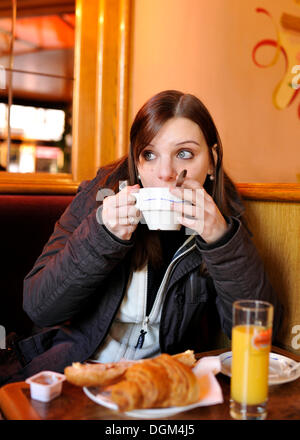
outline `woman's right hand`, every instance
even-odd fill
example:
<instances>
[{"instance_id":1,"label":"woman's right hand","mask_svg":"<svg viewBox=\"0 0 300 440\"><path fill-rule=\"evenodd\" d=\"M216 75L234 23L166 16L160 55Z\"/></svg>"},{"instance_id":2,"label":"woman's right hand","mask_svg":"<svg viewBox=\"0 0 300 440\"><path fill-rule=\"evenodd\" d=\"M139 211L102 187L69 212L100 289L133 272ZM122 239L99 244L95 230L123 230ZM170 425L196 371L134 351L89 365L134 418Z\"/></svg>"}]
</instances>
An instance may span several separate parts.
<instances>
[{"instance_id":1,"label":"woman's right hand","mask_svg":"<svg viewBox=\"0 0 300 440\"><path fill-rule=\"evenodd\" d=\"M130 240L132 234L136 229L141 217L140 211L135 207L136 201L135 197L131 194L138 191L141 185L137 185L131 186L127 186L115 195L109 196L103 200L102 219L104 225L114 235L123 240Z\"/></svg>"}]
</instances>

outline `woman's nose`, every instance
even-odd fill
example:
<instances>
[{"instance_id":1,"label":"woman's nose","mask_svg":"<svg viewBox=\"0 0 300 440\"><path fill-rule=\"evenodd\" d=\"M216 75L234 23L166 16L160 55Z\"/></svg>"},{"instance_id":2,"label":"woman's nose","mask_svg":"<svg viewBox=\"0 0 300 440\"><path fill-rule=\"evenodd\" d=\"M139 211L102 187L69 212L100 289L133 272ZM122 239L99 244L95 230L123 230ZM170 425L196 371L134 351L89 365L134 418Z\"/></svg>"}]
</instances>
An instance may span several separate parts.
<instances>
[{"instance_id":1,"label":"woman's nose","mask_svg":"<svg viewBox=\"0 0 300 440\"><path fill-rule=\"evenodd\" d=\"M158 178L162 181L167 182L174 181L176 178L177 173L171 161L169 160L162 160L158 171Z\"/></svg>"}]
</instances>

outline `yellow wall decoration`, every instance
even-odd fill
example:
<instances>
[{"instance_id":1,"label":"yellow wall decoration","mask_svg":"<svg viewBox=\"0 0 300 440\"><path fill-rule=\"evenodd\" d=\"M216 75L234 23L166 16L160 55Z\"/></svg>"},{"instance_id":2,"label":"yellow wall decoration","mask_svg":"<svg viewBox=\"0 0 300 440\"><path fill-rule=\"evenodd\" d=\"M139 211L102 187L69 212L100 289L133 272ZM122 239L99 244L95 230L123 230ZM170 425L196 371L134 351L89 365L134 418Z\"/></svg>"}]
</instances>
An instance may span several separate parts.
<instances>
[{"instance_id":1,"label":"yellow wall decoration","mask_svg":"<svg viewBox=\"0 0 300 440\"><path fill-rule=\"evenodd\" d=\"M252 56L254 63L259 67L263 67L264 68L273 66L278 60L281 52L285 58L285 74L273 92L273 103L276 108L282 110L292 104L296 97L300 88L300 43L290 42L289 33L291 32L300 34L300 17L292 15L286 13L282 13L280 21L281 27L280 29L270 13L265 9L257 7L256 12L266 14L272 21L274 25L277 40L266 39L257 43L253 49ZM276 48L275 54L271 62L264 64L259 63L256 58L256 51L263 46L272 46ZM300 119L300 104L298 107L298 116ZM296 2L300 4L300 0L295 0Z\"/></svg>"}]
</instances>

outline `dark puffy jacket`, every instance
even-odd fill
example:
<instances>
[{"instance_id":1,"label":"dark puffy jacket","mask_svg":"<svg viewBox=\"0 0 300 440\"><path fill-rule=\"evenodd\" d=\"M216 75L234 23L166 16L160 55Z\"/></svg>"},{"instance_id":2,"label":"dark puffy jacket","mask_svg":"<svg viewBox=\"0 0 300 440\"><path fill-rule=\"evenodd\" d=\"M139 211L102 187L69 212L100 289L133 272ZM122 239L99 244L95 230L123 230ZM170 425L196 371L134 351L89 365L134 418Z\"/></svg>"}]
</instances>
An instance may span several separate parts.
<instances>
[{"instance_id":1,"label":"dark puffy jacket","mask_svg":"<svg viewBox=\"0 0 300 440\"><path fill-rule=\"evenodd\" d=\"M75 361L82 362L91 356L106 336L124 296L129 274L128 253L135 243L134 233L130 241L123 241L115 238L96 220L96 212L101 203L96 200L102 174L100 170L94 180L82 184L77 195L55 226L54 231L33 268L24 280L24 309L32 320L39 326L48 328L20 344L25 358L29 363L25 370L24 377L34 373L42 368L61 370ZM160 346L162 352L173 353L188 349L198 351L210 348L211 335L217 332L214 310L217 310L221 328L230 338L232 322L232 302L239 299L259 299L271 302L275 309L274 322L276 331L280 321L281 308L264 271L262 263L247 231L238 218L230 218L232 234L226 242L218 246L206 246L199 236L195 236L176 258L165 287L165 296L160 325ZM204 276L200 270L202 261L206 266L209 276Z\"/></svg>"}]
</instances>

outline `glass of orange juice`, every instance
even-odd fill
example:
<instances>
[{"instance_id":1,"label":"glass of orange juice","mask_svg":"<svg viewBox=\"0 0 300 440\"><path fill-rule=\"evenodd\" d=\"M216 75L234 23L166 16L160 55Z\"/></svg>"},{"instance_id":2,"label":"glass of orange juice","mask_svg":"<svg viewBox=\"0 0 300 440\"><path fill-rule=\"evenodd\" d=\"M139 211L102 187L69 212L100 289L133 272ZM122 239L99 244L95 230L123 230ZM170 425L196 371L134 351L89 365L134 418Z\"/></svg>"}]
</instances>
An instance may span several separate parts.
<instances>
[{"instance_id":1,"label":"glass of orange juice","mask_svg":"<svg viewBox=\"0 0 300 440\"><path fill-rule=\"evenodd\" d=\"M268 380L269 358L272 336L273 312L273 306L268 302L256 300L243 300L234 302L233 307L232 352L231 391L230 410L230 414L234 419L255 420L265 419L267 414L266 408L268 393Z\"/></svg>"}]
</instances>

